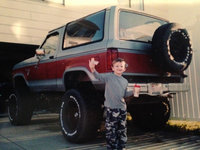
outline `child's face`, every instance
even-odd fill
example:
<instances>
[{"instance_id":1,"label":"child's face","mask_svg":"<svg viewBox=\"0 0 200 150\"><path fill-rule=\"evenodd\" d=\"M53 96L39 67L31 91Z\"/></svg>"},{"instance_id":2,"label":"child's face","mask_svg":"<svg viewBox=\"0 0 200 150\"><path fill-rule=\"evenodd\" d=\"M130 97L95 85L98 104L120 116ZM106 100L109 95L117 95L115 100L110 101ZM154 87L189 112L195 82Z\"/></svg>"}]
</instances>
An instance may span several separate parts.
<instances>
[{"instance_id":1,"label":"child's face","mask_svg":"<svg viewBox=\"0 0 200 150\"><path fill-rule=\"evenodd\" d=\"M117 62L113 64L112 69L114 71L114 75L115 74L119 76L120 76L124 73L122 72L125 72L126 68L125 65L126 65L124 61L120 62Z\"/></svg>"}]
</instances>

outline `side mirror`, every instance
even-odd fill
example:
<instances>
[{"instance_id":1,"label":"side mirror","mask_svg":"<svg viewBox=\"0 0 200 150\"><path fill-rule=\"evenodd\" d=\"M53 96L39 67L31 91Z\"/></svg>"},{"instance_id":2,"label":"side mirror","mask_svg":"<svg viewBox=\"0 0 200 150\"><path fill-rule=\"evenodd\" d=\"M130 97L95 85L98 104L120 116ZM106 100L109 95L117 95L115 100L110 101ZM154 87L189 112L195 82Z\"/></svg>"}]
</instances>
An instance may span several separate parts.
<instances>
[{"instance_id":1,"label":"side mirror","mask_svg":"<svg viewBox=\"0 0 200 150\"><path fill-rule=\"evenodd\" d=\"M36 49L36 55L39 56L44 56L45 54L45 50L43 49Z\"/></svg>"}]
</instances>

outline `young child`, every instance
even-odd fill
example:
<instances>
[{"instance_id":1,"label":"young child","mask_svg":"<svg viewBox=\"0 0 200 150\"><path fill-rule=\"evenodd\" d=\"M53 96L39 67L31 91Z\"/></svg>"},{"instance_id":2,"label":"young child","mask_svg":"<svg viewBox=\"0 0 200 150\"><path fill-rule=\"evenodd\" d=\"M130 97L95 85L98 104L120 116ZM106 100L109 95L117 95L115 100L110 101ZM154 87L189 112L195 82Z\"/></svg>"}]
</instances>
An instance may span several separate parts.
<instances>
[{"instance_id":1,"label":"young child","mask_svg":"<svg viewBox=\"0 0 200 150\"><path fill-rule=\"evenodd\" d=\"M106 136L107 148L108 150L112 150L116 149L119 150L123 150L125 149L125 145L127 141L126 117L127 113L127 108L126 103L124 97L127 97L133 95L133 91L127 92L128 81L123 77L122 76L123 72L125 72L126 68L126 63L123 58L118 58L113 61L112 66L113 73L106 73L102 74L98 73L95 69L95 66L99 63L93 59L95 58L92 58L89 62L89 66L91 70L95 77L96 78L105 83L105 100L104 104L106 111L106 121L105 125L106 129Z\"/></svg>"}]
</instances>

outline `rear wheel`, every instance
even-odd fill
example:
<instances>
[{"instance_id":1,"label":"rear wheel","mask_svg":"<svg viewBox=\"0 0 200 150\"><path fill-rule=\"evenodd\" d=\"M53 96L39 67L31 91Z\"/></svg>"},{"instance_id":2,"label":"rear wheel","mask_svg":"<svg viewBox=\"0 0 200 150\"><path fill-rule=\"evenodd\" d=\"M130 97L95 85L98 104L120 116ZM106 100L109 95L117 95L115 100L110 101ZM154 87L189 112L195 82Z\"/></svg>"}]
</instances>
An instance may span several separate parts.
<instances>
[{"instance_id":1,"label":"rear wheel","mask_svg":"<svg viewBox=\"0 0 200 150\"><path fill-rule=\"evenodd\" d=\"M170 116L170 105L168 99L169 98L164 98L157 97L153 99L157 102L156 103L152 103L140 104L133 105L133 106L130 111L131 115L132 115L133 121L137 126L147 129L155 129L160 128L164 126L168 120Z\"/></svg>"},{"instance_id":2,"label":"rear wheel","mask_svg":"<svg viewBox=\"0 0 200 150\"><path fill-rule=\"evenodd\" d=\"M88 102L91 100L89 100L82 96L82 95L78 90L73 89L69 90L64 94L60 112L60 120L62 132L66 139L72 142L77 142L75 143L86 141L91 138L96 137L95 136L100 125L100 118L99 120L100 114L100 107L96 105L90 106L92 105Z\"/></svg>"}]
</instances>

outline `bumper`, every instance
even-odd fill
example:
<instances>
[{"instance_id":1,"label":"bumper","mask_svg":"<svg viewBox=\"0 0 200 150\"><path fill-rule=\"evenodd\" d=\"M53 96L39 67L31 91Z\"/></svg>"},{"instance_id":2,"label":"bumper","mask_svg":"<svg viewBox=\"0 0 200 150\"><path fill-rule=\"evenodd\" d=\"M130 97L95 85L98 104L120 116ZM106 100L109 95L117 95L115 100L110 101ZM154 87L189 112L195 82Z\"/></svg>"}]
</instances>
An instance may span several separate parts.
<instances>
[{"instance_id":1,"label":"bumper","mask_svg":"<svg viewBox=\"0 0 200 150\"><path fill-rule=\"evenodd\" d=\"M175 84L171 83L169 84L153 83L150 83L146 84L136 84L140 86L140 94L145 94L154 96L161 95L165 95L166 93L170 94L174 94L178 92L185 92L189 90L189 86L190 85L181 83L179 84ZM128 86L128 91L132 91L134 87L135 84L134 83L130 83Z\"/></svg>"}]
</instances>

